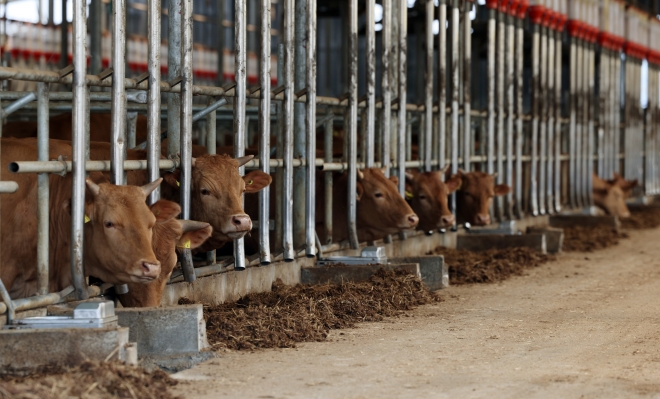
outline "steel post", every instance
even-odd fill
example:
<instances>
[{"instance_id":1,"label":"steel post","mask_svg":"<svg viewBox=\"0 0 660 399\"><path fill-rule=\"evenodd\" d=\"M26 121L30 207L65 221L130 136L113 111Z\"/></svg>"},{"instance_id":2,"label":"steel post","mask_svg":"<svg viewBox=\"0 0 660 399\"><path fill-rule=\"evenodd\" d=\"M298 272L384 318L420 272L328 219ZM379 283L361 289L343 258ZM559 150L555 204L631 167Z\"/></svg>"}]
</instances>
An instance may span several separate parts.
<instances>
[{"instance_id":1,"label":"steel post","mask_svg":"<svg viewBox=\"0 0 660 399\"><path fill-rule=\"evenodd\" d=\"M112 170L111 174L113 183L119 185L125 184L125 173L123 169L123 162L126 157L126 108L125 71L126 59L125 55L126 43L126 1L120 0L113 3L112 48L112 65L113 69L112 84L111 115L111 152ZM160 51L160 45L157 50Z\"/></svg>"},{"instance_id":2,"label":"steel post","mask_svg":"<svg viewBox=\"0 0 660 399\"><path fill-rule=\"evenodd\" d=\"M37 252L37 295L44 295L49 293L49 228L50 224L49 215L49 175L45 173L38 174L38 202L37 215L38 219ZM49 161L49 110L48 106L49 96L49 84L40 82L37 86L38 116L38 161Z\"/></svg>"},{"instance_id":3,"label":"steel post","mask_svg":"<svg viewBox=\"0 0 660 399\"><path fill-rule=\"evenodd\" d=\"M496 83L495 70L496 72L496 32L497 22L496 20L498 12L493 9L488 9L487 36L487 127L487 136L488 140L487 147L487 166L486 170L489 175L495 173L495 105Z\"/></svg>"},{"instance_id":4,"label":"steel post","mask_svg":"<svg viewBox=\"0 0 660 399\"><path fill-rule=\"evenodd\" d=\"M554 69L555 45L554 35L555 31L547 27L546 32L547 53L545 67L546 72L545 76L547 92L545 104L546 104L546 118L547 145L546 158L545 205L546 212L550 214L554 213L554 184L553 184L555 148L555 119L554 110L556 106L554 99L555 73Z\"/></svg>"},{"instance_id":5,"label":"steel post","mask_svg":"<svg viewBox=\"0 0 660 399\"><path fill-rule=\"evenodd\" d=\"M451 144L450 148L451 154L451 174L457 173L458 169L459 135L459 105L460 83L459 60L459 37L460 15L459 4L460 0L451 0L451 21L450 25L451 33ZM456 197L455 193L450 196L450 209L456 213ZM405 186L400 175L400 189L403 195Z\"/></svg>"},{"instance_id":6,"label":"steel post","mask_svg":"<svg viewBox=\"0 0 660 399\"><path fill-rule=\"evenodd\" d=\"M386 177L390 176L391 142L391 131L392 127L391 120L392 111L391 110L392 98L391 81L390 77L391 69L390 59L392 42L392 0L382 0L383 9L382 28L382 71L381 88L383 100L381 131L382 150L381 157L381 161ZM328 149L326 147L326 159L328 159L327 153Z\"/></svg>"},{"instance_id":7,"label":"steel post","mask_svg":"<svg viewBox=\"0 0 660 399\"><path fill-rule=\"evenodd\" d=\"M541 97L545 94L540 92L540 31L540 25L532 23L532 80L531 84L532 88L532 121L531 144L530 177L530 210L533 216L539 215L539 208L538 195L539 191L537 182L538 176L538 160L539 156L538 151L539 143L539 121L540 105Z\"/></svg>"},{"instance_id":8,"label":"steel post","mask_svg":"<svg viewBox=\"0 0 660 399\"><path fill-rule=\"evenodd\" d=\"M563 52L562 45L562 31L555 31L555 53L554 64L555 81L554 102L555 106L554 110L555 116L554 148L555 154L554 177L555 175L554 186L554 198L555 202L554 207L555 212L559 213L561 211L562 197L562 170L561 166L562 158L562 70L563 66L562 59Z\"/></svg>"},{"instance_id":9,"label":"steel post","mask_svg":"<svg viewBox=\"0 0 660 399\"><path fill-rule=\"evenodd\" d=\"M438 124L438 144L439 164L442 168L446 163L447 121L446 103L447 99L447 8L447 4L446 0L439 0L439 11L438 58L438 113L439 117Z\"/></svg>"},{"instance_id":10,"label":"steel post","mask_svg":"<svg viewBox=\"0 0 660 399\"><path fill-rule=\"evenodd\" d=\"M161 117L160 113L161 99L160 83L161 79L160 45L161 39L161 0L148 0L148 65L149 83L147 120L147 139L148 181L156 181L160 176L160 171L158 165L161 155L161 142L160 138L161 124ZM158 187L149 195L149 202L153 204L160 199L160 188Z\"/></svg>"},{"instance_id":11,"label":"steel post","mask_svg":"<svg viewBox=\"0 0 660 399\"><path fill-rule=\"evenodd\" d=\"M405 197L405 163L406 155L405 151L406 129L407 125L406 121L407 87L407 26L407 2L404 0L400 0L399 19L398 42L399 51L398 58L398 136L397 159L399 186L399 192L402 197Z\"/></svg>"},{"instance_id":12,"label":"steel post","mask_svg":"<svg viewBox=\"0 0 660 399\"><path fill-rule=\"evenodd\" d=\"M295 5L293 0L285 0L283 5L284 11L284 66L283 83L285 87L283 105L284 112L283 133L284 152L283 157L284 161L283 186L283 195L284 199L282 207L283 221L283 239L284 261L293 261L296 253L293 244L293 163L294 127L293 121L294 117L294 50L295 24L294 17Z\"/></svg>"},{"instance_id":13,"label":"steel post","mask_svg":"<svg viewBox=\"0 0 660 399\"><path fill-rule=\"evenodd\" d=\"M516 116L515 139L515 168L516 172L514 190L514 210L515 216L519 219L523 217L524 211L522 204L522 174L523 136L523 85L524 63L524 27L522 18L516 18L516 25L515 63L515 78L516 82L515 87Z\"/></svg>"},{"instance_id":14,"label":"steel post","mask_svg":"<svg viewBox=\"0 0 660 399\"><path fill-rule=\"evenodd\" d=\"M423 128L424 154L419 153L419 157L425 161L424 171L431 171L432 152L433 112L433 93L434 71L433 67L434 53L434 40L433 31L434 9L434 4L433 0L426 0L425 27L425 80L424 105L425 124Z\"/></svg>"},{"instance_id":15,"label":"steel post","mask_svg":"<svg viewBox=\"0 0 660 399\"><path fill-rule=\"evenodd\" d=\"M506 42L505 75L506 79L505 83L506 93L506 112L507 116L506 123L506 172L504 181L509 187L513 187L513 168L514 162L513 158L514 138L514 120L515 116L514 85L515 68L514 65L515 43L515 17L507 14L505 17L507 19L506 30ZM514 220L512 194L511 192L504 197L504 204L505 210L504 217L509 220Z\"/></svg>"},{"instance_id":16,"label":"steel post","mask_svg":"<svg viewBox=\"0 0 660 399\"><path fill-rule=\"evenodd\" d=\"M376 81L376 65L375 26L375 0L366 0L366 8L365 12L366 22L366 96L366 117L365 148L366 158L363 158L367 168L373 167L375 155L374 147L375 137L375 119L376 99L375 95Z\"/></svg>"},{"instance_id":17,"label":"steel post","mask_svg":"<svg viewBox=\"0 0 660 399\"><path fill-rule=\"evenodd\" d=\"M538 160L539 166L538 171L538 208L541 215L546 214L546 170L548 154L547 138L547 103L546 98L547 92L547 76L548 70L547 66L548 54L548 41L547 28L541 25L539 26L540 58L538 68L538 86L539 90L535 97L538 104L537 112L539 137L538 141L539 145Z\"/></svg>"},{"instance_id":18,"label":"steel post","mask_svg":"<svg viewBox=\"0 0 660 399\"><path fill-rule=\"evenodd\" d=\"M317 25L316 14L316 0L308 0L307 4L306 33L305 43L306 49L306 118L307 140L306 172L307 174L305 195L306 203L305 213L306 227L305 231L306 239L306 257L316 257L315 203L316 193L316 169L315 165L316 157L316 57L316 29ZM373 140L371 143L371 150L367 152L373 160Z\"/></svg>"},{"instance_id":19,"label":"steel post","mask_svg":"<svg viewBox=\"0 0 660 399\"><path fill-rule=\"evenodd\" d=\"M306 82L306 58L305 35L307 23L306 18L307 1L296 1L294 18L295 22L294 31L299 33L294 38L294 82L294 94L304 90ZM305 202L306 194L306 171L302 168L293 168L293 209L292 213L293 233L293 247L295 251L306 244ZM294 118L293 159L306 158L307 139L306 134L306 105L297 101L294 104Z\"/></svg>"},{"instance_id":20,"label":"steel post","mask_svg":"<svg viewBox=\"0 0 660 399\"><path fill-rule=\"evenodd\" d=\"M271 62L270 58L271 52L271 0L260 0L261 17L260 46L261 53L260 62L260 93L259 116L258 122L260 135L259 146L259 157L261 170L266 174L270 174L270 169L269 165L270 157L270 129L271 83ZM270 187L266 187L259 192L259 238L260 264L268 264L271 262L269 225L270 217Z\"/></svg>"},{"instance_id":21,"label":"steel post","mask_svg":"<svg viewBox=\"0 0 660 399\"><path fill-rule=\"evenodd\" d=\"M578 207L577 198L576 166L577 162L576 153L576 141L577 117L576 113L577 103L577 84L576 80L577 74L577 45L575 37L569 37L570 50L569 59L569 72L570 76L569 83L569 95L570 99L569 120L569 181L570 185L569 194L570 206L574 209Z\"/></svg>"},{"instance_id":22,"label":"steel post","mask_svg":"<svg viewBox=\"0 0 660 399\"><path fill-rule=\"evenodd\" d=\"M181 76L181 31L182 27L181 22L181 10L182 0L168 0L168 59L167 63L168 71L168 81L173 81ZM174 158L180 154L181 102L181 95L178 93L170 93L167 97L167 116L168 144L167 155Z\"/></svg>"}]
</instances>

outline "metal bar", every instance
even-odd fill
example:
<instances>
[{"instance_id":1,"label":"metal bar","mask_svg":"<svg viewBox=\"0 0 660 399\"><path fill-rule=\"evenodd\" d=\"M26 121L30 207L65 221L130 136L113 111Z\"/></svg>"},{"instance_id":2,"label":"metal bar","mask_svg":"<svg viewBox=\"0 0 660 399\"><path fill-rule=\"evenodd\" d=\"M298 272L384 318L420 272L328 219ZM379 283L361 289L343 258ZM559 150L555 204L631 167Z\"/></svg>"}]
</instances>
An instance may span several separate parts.
<instances>
[{"instance_id":1,"label":"metal bar","mask_svg":"<svg viewBox=\"0 0 660 399\"><path fill-rule=\"evenodd\" d=\"M181 41L182 37L181 32L181 14L182 0L169 0L168 5L168 59L167 63L168 71L168 81L171 82L181 77ZM181 94L169 94L167 97L167 130L169 136L167 154L171 157L177 156L180 152L180 148L181 106ZM181 88L181 85L176 86Z\"/></svg>"},{"instance_id":2,"label":"metal bar","mask_svg":"<svg viewBox=\"0 0 660 399\"><path fill-rule=\"evenodd\" d=\"M587 163L585 172L583 176L585 183L585 205L589 207L593 205L592 190L592 178L594 170L594 114L595 108L594 104L595 76L595 45L591 42L586 44L587 63L585 70L586 71L587 87L586 97L588 104L586 108L587 130L586 163Z\"/></svg>"},{"instance_id":3,"label":"metal bar","mask_svg":"<svg viewBox=\"0 0 660 399\"><path fill-rule=\"evenodd\" d=\"M102 11L103 5L102 0L91 0L89 16L92 24L90 31L90 35L91 41L90 45L91 65L91 69L92 73L97 74L101 72L102 64L102 43L101 39L102 21Z\"/></svg>"},{"instance_id":4,"label":"metal bar","mask_svg":"<svg viewBox=\"0 0 660 399\"><path fill-rule=\"evenodd\" d=\"M583 145L584 139L583 124L584 100L583 83L584 79L583 72L583 62L584 48L581 40L577 40L576 45L576 124L575 159L575 173L574 177L575 181L576 198L577 208L583 208L584 206L582 199L583 191L582 177L584 172L583 169Z\"/></svg>"},{"instance_id":5,"label":"metal bar","mask_svg":"<svg viewBox=\"0 0 660 399\"><path fill-rule=\"evenodd\" d=\"M426 0L425 28L426 54L425 77L424 109L425 121L425 126L423 127L424 135L424 154L419 154L421 159L425 159L425 171L431 171L432 152L433 112L433 91L434 73L433 64L434 54L433 31L434 9L434 4L433 0Z\"/></svg>"},{"instance_id":6,"label":"metal bar","mask_svg":"<svg viewBox=\"0 0 660 399\"><path fill-rule=\"evenodd\" d=\"M390 61L392 41L392 0L382 0L383 11L382 26L382 72L381 87L383 99L383 107L381 139L382 143L381 163L383 164L385 176L389 178L390 174L391 128L392 130L391 118L392 114L391 109L387 105L391 106L392 100L391 81L390 77L391 69ZM326 147L326 160L328 160L327 149ZM326 176L326 194L327 192L327 178ZM332 157L330 156L330 162Z\"/></svg>"},{"instance_id":7,"label":"metal bar","mask_svg":"<svg viewBox=\"0 0 660 399\"><path fill-rule=\"evenodd\" d=\"M112 89L111 112L111 151L112 169L111 174L113 183L119 185L125 184L125 173L122 168L123 162L126 158L126 107L125 86L124 84L126 60L125 54L126 46L126 38L125 34L126 30L126 1L120 0L113 4L112 49L112 64L113 70ZM160 51L160 42L157 50Z\"/></svg>"},{"instance_id":8,"label":"metal bar","mask_svg":"<svg viewBox=\"0 0 660 399\"><path fill-rule=\"evenodd\" d=\"M9 170L14 173L67 173L73 171L73 161L21 161L19 162L10 162L8 166ZM106 172L111 170L111 160L97 160L91 161L87 160L86 165L86 172ZM147 170L147 161L143 160L126 160L124 163L124 170L128 171L135 170ZM163 159L159 159L159 169L173 169L179 167L179 162L175 160ZM274 160L271 160L272 167Z\"/></svg>"},{"instance_id":9,"label":"metal bar","mask_svg":"<svg viewBox=\"0 0 660 399\"><path fill-rule=\"evenodd\" d=\"M72 135L73 177L71 211L71 266L72 280L75 291L76 298L82 300L88 298L87 287L84 274L83 255L83 245L85 193L85 169L87 140L85 127L88 113L87 104L87 87L85 82L86 70L86 48L85 44L87 31L86 22L86 1L80 0L73 0L73 60L74 64L73 79L73 128Z\"/></svg>"},{"instance_id":10,"label":"metal bar","mask_svg":"<svg viewBox=\"0 0 660 399\"><path fill-rule=\"evenodd\" d=\"M598 160L597 173L601 178L607 175L605 172L607 159L606 158L607 134L606 105L608 89L607 74L607 68L608 64L607 57L607 49L601 47L600 52L599 86L599 97L598 95L599 111L598 117L599 127L597 137L597 146Z\"/></svg>"},{"instance_id":11,"label":"metal bar","mask_svg":"<svg viewBox=\"0 0 660 399\"><path fill-rule=\"evenodd\" d=\"M11 181L0 181L0 193L7 194L15 193L18 190L19 186L17 182Z\"/></svg>"},{"instance_id":12,"label":"metal bar","mask_svg":"<svg viewBox=\"0 0 660 399\"><path fill-rule=\"evenodd\" d=\"M133 92L127 92L126 94L128 102L133 102L143 104L147 104L147 96L145 91L135 91ZM73 96L72 92L49 92L49 101L71 101ZM26 97L26 92L11 91L7 92L0 92L0 100L17 100ZM92 92L90 95L90 101L111 101L111 93L107 92ZM35 96L31 101L37 100Z\"/></svg>"},{"instance_id":13,"label":"metal bar","mask_svg":"<svg viewBox=\"0 0 660 399\"><path fill-rule=\"evenodd\" d=\"M15 312L16 312L13 301L12 301L8 291L2 281L0 279L0 297L3 301L7 309L7 324L11 324L15 318Z\"/></svg>"},{"instance_id":14,"label":"metal bar","mask_svg":"<svg viewBox=\"0 0 660 399\"><path fill-rule=\"evenodd\" d=\"M496 59L496 77L495 81L497 109L496 122L496 166L497 176L495 179L496 184L502 184L505 178L504 161L504 154L506 145L505 140L505 82L506 72L504 66L505 57L506 15L504 12L498 11L496 15L497 21L497 35L496 44L497 48ZM503 198L498 196L494 198L494 211L496 218L500 221L504 219L504 209Z\"/></svg>"},{"instance_id":15,"label":"metal bar","mask_svg":"<svg viewBox=\"0 0 660 399\"><path fill-rule=\"evenodd\" d=\"M538 186L537 182L538 176L538 153L539 125L540 97L544 95L540 90L540 72L539 68L540 58L540 26L537 24L532 24L532 119L531 148L530 181L530 210L533 216L539 215L538 190Z\"/></svg>"},{"instance_id":16,"label":"metal bar","mask_svg":"<svg viewBox=\"0 0 660 399\"><path fill-rule=\"evenodd\" d=\"M34 92L29 92L31 93L25 94L19 99L14 102L3 109L1 113L2 117L6 119L8 116L24 107L28 104L36 100L38 98Z\"/></svg>"},{"instance_id":17,"label":"metal bar","mask_svg":"<svg viewBox=\"0 0 660 399\"><path fill-rule=\"evenodd\" d=\"M407 1L401 0L399 6L398 55L398 97L399 101L398 116L398 139L397 154L398 169L397 173L399 182L398 187L400 195L405 198L405 162L402 162L406 159L405 144L407 129L406 116L407 90L407 34Z\"/></svg>"},{"instance_id":18,"label":"metal bar","mask_svg":"<svg viewBox=\"0 0 660 399\"><path fill-rule=\"evenodd\" d=\"M160 176L160 171L158 165L161 155L161 142L160 138L161 128L161 120L160 116L161 98L160 84L161 76L160 48L161 36L161 23L160 18L161 4L161 0L148 0L148 67L149 95L147 118L147 149L148 171L149 181L156 181ZM160 187L158 187L149 195L149 203L153 204L160 199Z\"/></svg>"},{"instance_id":19,"label":"metal bar","mask_svg":"<svg viewBox=\"0 0 660 399\"><path fill-rule=\"evenodd\" d=\"M514 115L515 111L514 90L514 76L515 70L514 66L515 42L515 17L508 14L504 16L507 20L506 29L506 41L505 46L506 50L505 67L506 109L506 147L505 151L506 155L505 182L509 187L513 187L513 166L514 130ZM510 220L514 220L512 194L510 191L503 199L505 211L504 217Z\"/></svg>"},{"instance_id":20,"label":"metal bar","mask_svg":"<svg viewBox=\"0 0 660 399\"><path fill-rule=\"evenodd\" d=\"M451 23L450 22L451 34L451 80L452 84L451 87L452 91L451 100L451 173L454 174L458 172L459 130L459 91L460 87L459 74L459 27L460 21L459 0L452 0L451 4L452 8ZM456 197L455 193L450 196L450 208L454 213L456 210ZM403 178L400 178L400 185L402 192L405 187Z\"/></svg>"},{"instance_id":21,"label":"metal bar","mask_svg":"<svg viewBox=\"0 0 660 399\"><path fill-rule=\"evenodd\" d=\"M137 125L138 113L136 112L127 112L126 116L127 134L127 148L134 148L136 144Z\"/></svg>"},{"instance_id":22,"label":"metal bar","mask_svg":"<svg viewBox=\"0 0 660 399\"><path fill-rule=\"evenodd\" d=\"M496 43L497 11L494 9L488 9L487 36L487 135L488 139L487 148L487 166L486 170L489 175L495 173L495 107L496 81L495 75L496 67L496 58L495 54L496 50Z\"/></svg>"},{"instance_id":23,"label":"metal bar","mask_svg":"<svg viewBox=\"0 0 660 399\"><path fill-rule=\"evenodd\" d=\"M284 197L282 213L283 215L283 239L284 261L293 261L295 254L293 243L293 149L294 142L293 139L294 128L293 124L294 112L294 42L295 33L294 16L295 5L293 0L285 0L283 5L284 11L284 70L283 83L285 87L283 104L284 110L283 120L284 128L284 154L283 158L285 163L283 184L284 192Z\"/></svg>"},{"instance_id":24,"label":"metal bar","mask_svg":"<svg viewBox=\"0 0 660 399\"><path fill-rule=\"evenodd\" d=\"M516 103L515 108L516 112L515 153L515 168L516 172L515 181L514 194L515 198L514 203L514 210L515 216L519 219L523 217L524 212L522 204L522 174L523 134L523 85L524 63L524 27L522 18L516 18L515 71L515 95Z\"/></svg>"},{"instance_id":25,"label":"metal bar","mask_svg":"<svg viewBox=\"0 0 660 399\"><path fill-rule=\"evenodd\" d=\"M246 21L246 0L237 0L235 3L235 45L234 49L235 59L234 69L236 85L236 98L234 102L234 155L236 159L245 155L246 121L246 113L245 108L246 102L247 80L247 70ZM245 270L245 259L244 238L234 240L234 270ZM242 176L244 173L244 168L240 167L239 172ZM192 51L192 34L190 40L190 47ZM243 198L241 197L241 207L243 204ZM184 45L189 45L184 39ZM192 67L190 71L192 79ZM192 104L192 92L190 98ZM190 57L192 61L192 52ZM192 120L192 113L190 117Z\"/></svg>"},{"instance_id":26,"label":"metal bar","mask_svg":"<svg viewBox=\"0 0 660 399\"><path fill-rule=\"evenodd\" d=\"M295 22L294 32L299 32L294 37L294 93L303 92L306 84L306 53L305 42L307 1L296 1L295 5L294 24ZM294 250L306 244L306 221L305 217L306 179L305 169L293 169L293 185L292 190L293 194L292 223L293 239L292 241ZM294 101L293 158L297 159L306 157L307 140L306 129L306 104ZM294 99L299 96L294 94Z\"/></svg>"},{"instance_id":27,"label":"metal bar","mask_svg":"<svg viewBox=\"0 0 660 399\"><path fill-rule=\"evenodd\" d=\"M553 96L555 83L554 80L554 63L555 51L554 30L550 28L546 28L545 42L547 47L545 67L545 82L546 92L550 94L545 96L545 105L546 143L546 160L544 163L546 169L545 186L545 199L544 203L545 209L548 214L554 213L554 187L553 183L554 161L554 153L555 149L554 142L555 138L554 123L554 110L555 104Z\"/></svg>"},{"instance_id":28,"label":"metal bar","mask_svg":"<svg viewBox=\"0 0 660 399\"><path fill-rule=\"evenodd\" d=\"M439 16L438 53L438 112L439 116L438 123L438 143L439 165L445 165L446 151L446 141L447 115L445 111L446 107L447 93L447 5L446 0L439 0Z\"/></svg>"},{"instance_id":29,"label":"metal bar","mask_svg":"<svg viewBox=\"0 0 660 399\"><path fill-rule=\"evenodd\" d=\"M316 169L314 165L316 160L316 45L316 0L308 0L307 4L306 33L305 43L306 51L306 86L307 90L306 97L307 162L307 179L305 188L306 212L305 216L306 220L306 257L312 257L316 255L315 207L316 181ZM366 152L373 162L374 152L372 139L371 149ZM269 121L269 109L266 109L266 117ZM373 5L372 1L368 1L368 5ZM375 52L375 46L369 50ZM373 140L373 122L371 135ZM375 75L375 61L373 74ZM373 35L373 23L371 27ZM370 111L375 112L375 108Z\"/></svg>"},{"instance_id":30,"label":"metal bar","mask_svg":"<svg viewBox=\"0 0 660 399\"><path fill-rule=\"evenodd\" d=\"M46 295L49 291L49 228L50 224L49 213L49 178L48 174L38 174L38 201L37 216L38 220L37 249L37 295ZM39 111L38 114L38 161L48 161L49 155L49 121L48 94L49 88L47 83L38 83L37 87Z\"/></svg>"},{"instance_id":31,"label":"metal bar","mask_svg":"<svg viewBox=\"0 0 660 399\"><path fill-rule=\"evenodd\" d=\"M554 67L555 79L554 102L555 123L554 134L555 155L554 188L554 209L557 213L561 211L562 195L561 197L562 181L562 172L561 168L562 152L562 69L563 65L562 60L562 32L555 30L555 50Z\"/></svg>"},{"instance_id":32,"label":"metal bar","mask_svg":"<svg viewBox=\"0 0 660 399\"><path fill-rule=\"evenodd\" d=\"M577 64L577 53L576 38L570 36L569 41L570 48L569 61L569 72L570 76L569 83L570 105L569 116L569 181L570 185L569 196L570 204L571 208L578 208L577 199L576 166L577 163L576 152L576 132L577 128L576 124L577 114L577 81L576 83L577 72L576 68Z\"/></svg>"},{"instance_id":33,"label":"metal bar","mask_svg":"<svg viewBox=\"0 0 660 399\"><path fill-rule=\"evenodd\" d=\"M262 170L265 174L270 174L270 124L271 64L270 60L271 50L271 0L260 0L261 18L261 28L260 37L261 41L260 78L261 91L260 89L259 119L258 119L260 135L259 148L259 158ZM259 193L259 239L260 263L265 265L271 263L269 225L270 187L265 187Z\"/></svg>"},{"instance_id":34,"label":"metal bar","mask_svg":"<svg viewBox=\"0 0 660 399\"><path fill-rule=\"evenodd\" d=\"M366 156L364 160L368 168L373 167L375 155L374 145L375 137L375 105L376 101L375 92L376 81L375 32L375 0L366 0L366 9L365 13L366 21L366 93L367 100L366 117L366 144L365 148Z\"/></svg>"},{"instance_id":35,"label":"metal bar","mask_svg":"<svg viewBox=\"0 0 660 399\"><path fill-rule=\"evenodd\" d=\"M357 112L358 104L357 92L358 78L358 66L357 62L358 52L358 7L357 0L349 0L348 18L349 22L348 59L349 68L348 75L348 93L349 107L347 114L348 129L346 129L348 134L347 147L348 176L347 201L348 207L347 218L348 238L352 249L357 249L359 245L357 234L356 217L357 203L356 199L357 181L357 130L358 116Z\"/></svg>"},{"instance_id":36,"label":"metal bar","mask_svg":"<svg viewBox=\"0 0 660 399\"><path fill-rule=\"evenodd\" d=\"M548 154L547 138L547 123L548 119L546 95L547 91L547 60L548 51L547 28L543 26L539 26L540 44L539 77L538 83L539 91L535 98L538 102L539 134L539 150L538 197L539 214L544 215L546 212L546 170Z\"/></svg>"},{"instance_id":37,"label":"metal bar","mask_svg":"<svg viewBox=\"0 0 660 399\"><path fill-rule=\"evenodd\" d=\"M326 238L325 244L329 244L332 242L333 228L333 219L332 215L333 203L333 173L324 173L325 181L325 199L324 220L325 224ZM333 162L333 121L334 115L330 114L326 119L324 126L324 163L328 164Z\"/></svg>"},{"instance_id":38,"label":"metal bar","mask_svg":"<svg viewBox=\"0 0 660 399\"><path fill-rule=\"evenodd\" d=\"M60 68L64 68L69 64L68 55L68 25L67 12L68 8L67 6L68 0L61 0L61 4L62 16L60 26ZM74 12L74 18L75 16L75 10Z\"/></svg>"},{"instance_id":39,"label":"metal bar","mask_svg":"<svg viewBox=\"0 0 660 399\"><path fill-rule=\"evenodd\" d=\"M180 137L180 143L179 147L181 160L180 169L181 173L180 188L180 195L181 215L182 219L190 219L192 175L192 117L193 75L193 20L192 16L193 6L193 0L181 0L180 6L181 20L181 78ZM181 266L186 282L193 282L196 278L191 251L187 249L183 249L180 258ZM236 103L244 104L237 85L237 96ZM170 137L168 141L173 141L175 137ZM239 55L237 45L237 60ZM235 142L235 151L238 149Z\"/></svg>"}]
</instances>

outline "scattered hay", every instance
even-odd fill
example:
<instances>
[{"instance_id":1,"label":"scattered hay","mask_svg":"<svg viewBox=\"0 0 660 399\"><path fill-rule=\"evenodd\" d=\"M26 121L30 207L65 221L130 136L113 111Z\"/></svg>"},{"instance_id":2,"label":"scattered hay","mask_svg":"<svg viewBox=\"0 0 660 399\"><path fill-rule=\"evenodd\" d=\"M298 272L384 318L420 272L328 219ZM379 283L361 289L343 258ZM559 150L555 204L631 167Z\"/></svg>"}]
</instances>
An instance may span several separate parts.
<instances>
[{"instance_id":1,"label":"scattered hay","mask_svg":"<svg viewBox=\"0 0 660 399\"><path fill-rule=\"evenodd\" d=\"M621 227L625 229L651 229L660 226L660 208L656 207L631 207L631 216L628 218L620 219Z\"/></svg>"},{"instance_id":2,"label":"scattered hay","mask_svg":"<svg viewBox=\"0 0 660 399\"><path fill-rule=\"evenodd\" d=\"M278 279L273 284L271 292L250 294L232 303L203 307L207 326L207 336L212 348L217 350L223 348L242 350L251 350L257 348L292 348L298 342L321 341L325 340L330 329L351 328L358 322L379 321L388 316L394 316L423 304L441 300L438 296L430 292L420 279L403 271L387 271L380 269L366 282L357 283L347 282L337 285L304 285L286 286ZM191 303L189 299L183 298L178 303Z\"/></svg>"},{"instance_id":3,"label":"scattered hay","mask_svg":"<svg viewBox=\"0 0 660 399\"><path fill-rule=\"evenodd\" d=\"M443 255L445 262L448 266L450 283L455 285L481 283L491 283L501 281L515 275L521 275L525 269L535 267L555 259L554 255L543 254L528 248L493 249L481 252L472 252L465 250L437 247L433 254Z\"/></svg>"},{"instance_id":4,"label":"scattered hay","mask_svg":"<svg viewBox=\"0 0 660 399\"><path fill-rule=\"evenodd\" d=\"M171 399L178 398L169 393L169 387L177 384L176 380L172 379L163 371L158 370L150 373L142 369L116 362L104 362L88 361L75 368L23 377L3 377L0 381L0 399L27 399L86 398L95 399L128 398L133 399L140 398Z\"/></svg>"},{"instance_id":5,"label":"scattered hay","mask_svg":"<svg viewBox=\"0 0 660 399\"><path fill-rule=\"evenodd\" d=\"M613 246L618 244L620 239L624 238L628 238L628 234L624 232L620 232L608 227L601 227L591 228L576 226L577 227L564 228L564 234L563 251L570 252L591 252Z\"/></svg>"}]
</instances>

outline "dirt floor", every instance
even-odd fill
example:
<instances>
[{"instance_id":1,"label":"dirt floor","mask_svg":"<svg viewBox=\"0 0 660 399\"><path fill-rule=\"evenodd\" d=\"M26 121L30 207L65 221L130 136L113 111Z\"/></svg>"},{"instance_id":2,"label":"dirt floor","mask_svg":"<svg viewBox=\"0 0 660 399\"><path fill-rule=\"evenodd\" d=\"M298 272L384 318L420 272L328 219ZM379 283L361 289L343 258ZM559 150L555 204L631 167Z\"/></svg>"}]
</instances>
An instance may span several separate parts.
<instances>
[{"instance_id":1,"label":"dirt floor","mask_svg":"<svg viewBox=\"0 0 660 399\"><path fill-rule=\"evenodd\" d=\"M395 397L406 398L433 397L490 398L494 397L529 398L617 398L660 397L660 249L660 229L629 231L630 238L621 240L618 245L590 253L573 252L560 254L555 260L527 270L523 274L499 283L458 285L442 291L443 302L426 305L380 322L359 324L353 329L331 330L326 341L298 344L297 348L248 351L220 350L219 357L173 376L182 382L171 389L187 398L241 397L246 398L352 398Z\"/></svg>"}]
</instances>

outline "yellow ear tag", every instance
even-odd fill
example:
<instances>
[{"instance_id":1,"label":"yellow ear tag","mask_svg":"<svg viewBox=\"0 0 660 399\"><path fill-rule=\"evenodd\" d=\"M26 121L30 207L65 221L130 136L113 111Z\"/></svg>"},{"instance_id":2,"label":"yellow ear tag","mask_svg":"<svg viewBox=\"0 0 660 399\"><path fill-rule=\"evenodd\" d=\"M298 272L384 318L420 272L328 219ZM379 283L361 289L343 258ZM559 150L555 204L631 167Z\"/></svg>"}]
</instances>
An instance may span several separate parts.
<instances>
[{"instance_id":1,"label":"yellow ear tag","mask_svg":"<svg viewBox=\"0 0 660 399\"><path fill-rule=\"evenodd\" d=\"M180 188L180 183L177 179L176 183L178 187L179 186Z\"/></svg>"},{"instance_id":2,"label":"yellow ear tag","mask_svg":"<svg viewBox=\"0 0 660 399\"><path fill-rule=\"evenodd\" d=\"M182 244L184 245L179 246L179 248L186 249L190 249L191 245L191 244L190 240L187 240L187 241Z\"/></svg>"},{"instance_id":3,"label":"yellow ear tag","mask_svg":"<svg viewBox=\"0 0 660 399\"><path fill-rule=\"evenodd\" d=\"M413 194L411 192L407 191L405 191L405 198L409 200L413 198Z\"/></svg>"},{"instance_id":4,"label":"yellow ear tag","mask_svg":"<svg viewBox=\"0 0 660 399\"><path fill-rule=\"evenodd\" d=\"M255 182L253 180L249 180L247 184L247 185L251 185Z\"/></svg>"},{"instance_id":5,"label":"yellow ear tag","mask_svg":"<svg viewBox=\"0 0 660 399\"><path fill-rule=\"evenodd\" d=\"M91 219L86 215L84 217L84 223L86 223L90 222Z\"/></svg>"}]
</instances>

